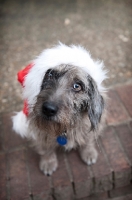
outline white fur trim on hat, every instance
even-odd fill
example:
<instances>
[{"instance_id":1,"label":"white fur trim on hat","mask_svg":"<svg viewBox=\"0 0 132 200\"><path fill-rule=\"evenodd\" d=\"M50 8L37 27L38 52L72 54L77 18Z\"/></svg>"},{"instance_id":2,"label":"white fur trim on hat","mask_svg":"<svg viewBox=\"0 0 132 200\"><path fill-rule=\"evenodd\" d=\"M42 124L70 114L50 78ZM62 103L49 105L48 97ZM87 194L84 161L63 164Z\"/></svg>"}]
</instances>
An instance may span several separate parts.
<instances>
[{"instance_id":1,"label":"white fur trim on hat","mask_svg":"<svg viewBox=\"0 0 132 200\"><path fill-rule=\"evenodd\" d=\"M76 46L72 45L73 46L67 46L61 43L60 44L50 49L44 50L37 59L33 61L34 65L29 72L25 78L24 87L24 99L27 99L29 107L29 113L31 110L30 105L34 105L36 101L37 95L39 94L42 81L46 71L50 68L53 68L57 66L62 64L66 64L73 65L80 68L90 75L93 78L97 85L100 92L102 92L104 89L101 84L104 79L106 79L106 71L103 69L104 67L103 63L99 61L94 61L88 51L84 49L84 48L80 46Z\"/></svg>"},{"instance_id":2,"label":"white fur trim on hat","mask_svg":"<svg viewBox=\"0 0 132 200\"><path fill-rule=\"evenodd\" d=\"M13 130L20 135L22 136L20 137L27 137L28 131L28 123L26 115L22 112L24 111L22 111L18 112L15 116L12 117L13 125Z\"/></svg>"}]
</instances>

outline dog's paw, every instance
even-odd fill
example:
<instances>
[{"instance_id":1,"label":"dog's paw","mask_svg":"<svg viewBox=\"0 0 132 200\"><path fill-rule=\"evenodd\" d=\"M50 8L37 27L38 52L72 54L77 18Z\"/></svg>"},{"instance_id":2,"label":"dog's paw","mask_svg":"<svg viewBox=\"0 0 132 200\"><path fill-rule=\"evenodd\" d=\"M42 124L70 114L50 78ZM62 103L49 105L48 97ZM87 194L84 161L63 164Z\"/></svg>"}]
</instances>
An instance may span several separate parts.
<instances>
[{"instance_id":1,"label":"dog's paw","mask_svg":"<svg viewBox=\"0 0 132 200\"><path fill-rule=\"evenodd\" d=\"M88 164L86 165L91 165L96 163L97 159L98 158L89 157L85 162Z\"/></svg>"},{"instance_id":2,"label":"dog's paw","mask_svg":"<svg viewBox=\"0 0 132 200\"><path fill-rule=\"evenodd\" d=\"M57 167L58 167L58 163L57 159L56 154L51 154L53 155L47 158L44 157L46 156L41 156L41 159L39 165L41 171L46 175L52 175L53 172L56 171Z\"/></svg>"},{"instance_id":3,"label":"dog's paw","mask_svg":"<svg viewBox=\"0 0 132 200\"><path fill-rule=\"evenodd\" d=\"M96 163L98 155L98 154L95 148L90 149L90 150L87 148L82 150L81 149L80 154L82 159L87 165L91 165Z\"/></svg>"}]
</instances>

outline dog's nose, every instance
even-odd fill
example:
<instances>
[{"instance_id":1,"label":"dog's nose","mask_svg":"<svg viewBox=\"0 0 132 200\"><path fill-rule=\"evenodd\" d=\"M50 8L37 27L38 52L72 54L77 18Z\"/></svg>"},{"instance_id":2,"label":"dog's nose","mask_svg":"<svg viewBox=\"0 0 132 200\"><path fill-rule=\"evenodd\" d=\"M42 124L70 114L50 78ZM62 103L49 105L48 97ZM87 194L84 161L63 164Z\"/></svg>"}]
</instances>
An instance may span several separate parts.
<instances>
[{"instance_id":1,"label":"dog's nose","mask_svg":"<svg viewBox=\"0 0 132 200\"><path fill-rule=\"evenodd\" d=\"M48 118L49 117L56 115L56 114L58 110L58 108L54 103L50 102L45 102L42 107L42 111L44 115L45 114Z\"/></svg>"}]
</instances>

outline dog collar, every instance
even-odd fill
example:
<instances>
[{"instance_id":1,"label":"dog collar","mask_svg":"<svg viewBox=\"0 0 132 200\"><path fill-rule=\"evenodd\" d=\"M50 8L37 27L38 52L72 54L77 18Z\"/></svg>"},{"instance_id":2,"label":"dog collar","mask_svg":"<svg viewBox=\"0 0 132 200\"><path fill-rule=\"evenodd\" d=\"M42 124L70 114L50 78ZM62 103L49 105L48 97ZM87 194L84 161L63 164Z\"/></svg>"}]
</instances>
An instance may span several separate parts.
<instances>
[{"instance_id":1,"label":"dog collar","mask_svg":"<svg viewBox=\"0 0 132 200\"><path fill-rule=\"evenodd\" d=\"M57 138L57 143L62 146L63 146L67 144L67 140L66 131L64 132L59 136Z\"/></svg>"}]
</instances>

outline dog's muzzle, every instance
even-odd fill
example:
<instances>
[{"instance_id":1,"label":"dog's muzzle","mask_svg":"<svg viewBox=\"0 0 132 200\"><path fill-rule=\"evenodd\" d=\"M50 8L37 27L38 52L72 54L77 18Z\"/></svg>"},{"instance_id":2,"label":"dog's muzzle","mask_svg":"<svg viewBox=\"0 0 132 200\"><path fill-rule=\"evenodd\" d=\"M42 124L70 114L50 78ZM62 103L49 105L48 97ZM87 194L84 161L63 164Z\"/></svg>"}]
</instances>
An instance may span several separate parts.
<instances>
[{"instance_id":1,"label":"dog's muzzle","mask_svg":"<svg viewBox=\"0 0 132 200\"><path fill-rule=\"evenodd\" d=\"M52 117L56 115L58 110L58 106L57 106L52 102L46 102L44 103L43 104L42 109L42 113L47 117Z\"/></svg>"}]
</instances>

